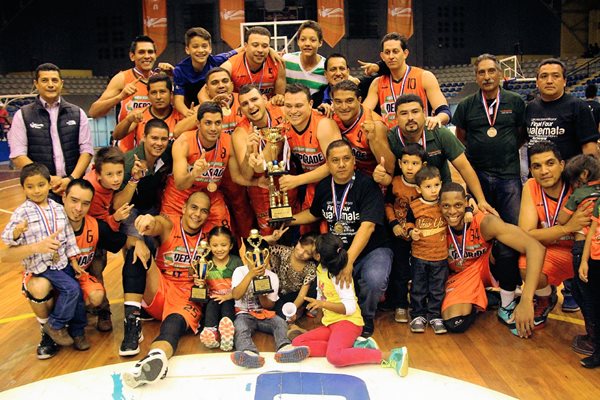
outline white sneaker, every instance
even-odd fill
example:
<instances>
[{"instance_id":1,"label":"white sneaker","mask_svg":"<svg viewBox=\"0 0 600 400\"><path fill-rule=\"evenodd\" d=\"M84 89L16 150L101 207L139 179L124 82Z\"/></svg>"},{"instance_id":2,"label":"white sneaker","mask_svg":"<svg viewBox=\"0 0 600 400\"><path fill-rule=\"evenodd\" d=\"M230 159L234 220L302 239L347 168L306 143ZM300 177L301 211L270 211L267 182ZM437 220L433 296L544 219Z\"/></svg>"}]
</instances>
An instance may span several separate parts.
<instances>
[{"instance_id":1,"label":"white sneaker","mask_svg":"<svg viewBox=\"0 0 600 400\"><path fill-rule=\"evenodd\" d=\"M122 373L122 381L128 386L134 388L144 384L150 384L162 379L166 376L168 368L168 361L165 352L153 350L148 353L148 355L135 364L132 370L133 371Z\"/></svg>"}]
</instances>

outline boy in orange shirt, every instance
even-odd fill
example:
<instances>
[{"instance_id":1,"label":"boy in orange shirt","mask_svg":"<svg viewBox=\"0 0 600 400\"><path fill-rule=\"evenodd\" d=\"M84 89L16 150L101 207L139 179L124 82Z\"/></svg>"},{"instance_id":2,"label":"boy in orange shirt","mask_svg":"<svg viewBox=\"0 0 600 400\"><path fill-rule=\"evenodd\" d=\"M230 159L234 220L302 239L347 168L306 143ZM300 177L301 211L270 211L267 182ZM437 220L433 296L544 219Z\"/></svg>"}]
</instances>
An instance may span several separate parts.
<instances>
[{"instance_id":1,"label":"boy in orange shirt","mask_svg":"<svg viewBox=\"0 0 600 400\"><path fill-rule=\"evenodd\" d=\"M95 192L89 211L90 216L106 222L114 232L118 232L120 223L128 218L134 205L125 203L117 210L113 212L112 205L120 194L115 192L120 189L124 175L124 155L121 150L115 147L105 147L98 150L94 157L94 168L83 177L90 182L94 188ZM112 331L110 306L106 297L98 309L97 329L102 332ZM103 284L103 272L106 266L106 250L97 253L89 269L90 274ZM136 161L131 172L131 178L128 184L137 185L142 176L143 172L140 161Z\"/></svg>"},{"instance_id":2,"label":"boy in orange shirt","mask_svg":"<svg viewBox=\"0 0 600 400\"><path fill-rule=\"evenodd\" d=\"M441 305L444 297L446 281L448 277L448 249L446 243L446 228L447 224L443 217L438 203L441 186L441 178L439 170L432 166L424 166L415 176L417 191L421 196L411 202L406 218L406 235L412 239L411 251L412 283L410 294L412 309L410 327L411 331L417 333L423 333L428 322L436 334L442 334L447 332L441 317Z\"/></svg>"}]
</instances>

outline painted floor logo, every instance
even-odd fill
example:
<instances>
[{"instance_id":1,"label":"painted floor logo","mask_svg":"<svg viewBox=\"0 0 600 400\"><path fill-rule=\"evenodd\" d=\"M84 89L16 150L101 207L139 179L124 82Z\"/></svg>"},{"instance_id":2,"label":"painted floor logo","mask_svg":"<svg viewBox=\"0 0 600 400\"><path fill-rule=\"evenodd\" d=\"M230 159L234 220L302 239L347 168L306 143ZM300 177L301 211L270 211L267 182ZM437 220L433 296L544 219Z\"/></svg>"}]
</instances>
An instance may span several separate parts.
<instances>
[{"instance_id":1,"label":"painted floor logo","mask_svg":"<svg viewBox=\"0 0 600 400\"><path fill-rule=\"evenodd\" d=\"M131 400L135 399L133 397L129 398L125 397L123 393L123 383L121 379L120 373L112 373L111 375L113 383L113 387L112 398L114 400Z\"/></svg>"},{"instance_id":2,"label":"painted floor logo","mask_svg":"<svg viewBox=\"0 0 600 400\"><path fill-rule=\"evenodd\" d=\"M318 399L341 400L341 399L352 400L369 400L370 398L366 383L361 379L355 376L339 374L301 372L286 372L278 373L270 372L268 373L259 375L256 382L256 388L254 400L269 400L274 399L281 400L304 399L302 400Z\"/></svg>"}]
</instances>

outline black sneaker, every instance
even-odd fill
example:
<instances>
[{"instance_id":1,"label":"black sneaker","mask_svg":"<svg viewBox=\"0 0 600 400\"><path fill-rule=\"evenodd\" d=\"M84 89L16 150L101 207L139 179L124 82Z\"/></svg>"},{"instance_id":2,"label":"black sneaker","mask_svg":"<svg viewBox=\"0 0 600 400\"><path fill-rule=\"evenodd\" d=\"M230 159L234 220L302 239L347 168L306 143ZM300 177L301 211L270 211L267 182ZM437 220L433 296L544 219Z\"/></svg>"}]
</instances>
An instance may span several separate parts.
<instances>
[{"instance_id":1,"label":"black sneaker","mask_svg":"<svg viewBox=\"0 0 600 400\"><path fill-rule=\"evenodd\" d=\"M111 313L110 309L101 309L98 311L97 322L96 327L98 331L103 332L107 332L112 331L113 327L111 319Z\"/></svg>"},{"instance_id":2,"label":"black sneaker","mask_svg":"<svg viewBox=\"0 0 600 400\"><path fill-rule=\"evenodd\" d=\"M119 356L131 356L139 354L140 350L139 343L143 341L143 336L140 319L138 315L130 314L124 321L124 338L121 344L119 351Z\"/></svg>"},{"instance_id":3,"label":"black sneaker","mask_svg":"<svg viewBox=\"0 0 600 400\"><path fill-rule=\"evenodd\" d=\"M42 330L41 336L41 340L37 347L37 359L43 360L51 358L56 355L60 348L51 338L51 337Z\"/></svg>"},{"instance_id":4,"label":"black sneaker","mask_svg":"<svg viewBox=\"0 0 600 400\"><path fill-rule=\"evenodd\" d=\"M153 317L147 312L145 308L142 307L140 311L140 320L143 321L150 321L154 320L154 317Z\"/></svg>"},{"instance_id":5,"label":"black sneaker","mask_svg":"<svg viewBox=\"0 0 600 400\"><path fill-rule=\"evenodd\" d=\"M374 331L374 320L371 318L364 318L364 324L361 336L365 338L371 337L373 335Z\"/></svg>"}]
</instances>

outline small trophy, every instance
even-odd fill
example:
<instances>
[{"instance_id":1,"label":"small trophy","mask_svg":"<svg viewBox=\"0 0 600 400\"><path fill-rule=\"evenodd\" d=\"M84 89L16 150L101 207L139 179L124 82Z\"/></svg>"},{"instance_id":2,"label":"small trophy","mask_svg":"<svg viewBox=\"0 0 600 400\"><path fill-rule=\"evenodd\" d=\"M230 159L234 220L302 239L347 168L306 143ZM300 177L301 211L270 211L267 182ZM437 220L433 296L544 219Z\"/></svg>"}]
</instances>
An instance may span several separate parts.
<instances>
[{"instance_id":1,"label":"small trophy","mask_svg":"<svg viewBox=\"0 0 600 400\"><path fill-rule=\"evenodd\" d=\"M252 251L247 250L245 254L249 264L256 265L263 265L270 252L268 248L260 249L260 245L263 239L258 230L252 229L248 238L247 237L247 242L253 247ZM259 295L271 293L274 291L272 287L270 277L265 274L257 277L253 278L252 283L254 294Z\"/></svg>"},{"instance_id":2,"label":"small trophy","mask_svg":"<svg viewBox=\"0 0 600 400\"><path fill-rule=\"evenodd\" d=\"M282 127L269 127L260 129L262 139L269 144L269 160L266 164L266 173L269 180L268 191L269 189L269 225L274 226L279 226L283 222L293 220L293 214L292 207L290 206L287 192L281 190L278 183L279 177L285 174L289 171L289 165L287 165L288 155L290 150L284 135L281 134ZM284 152L283 160L278 161L277 156L279 152L279 142L284 141Z\"/></svg>"},{"instance_id":3,"label":"small trophy","mask_svg":"<svg viewBox=\"0 0 600 400\"><path fill-rule=\"evenodd\" d=\"M198 276L198 278L204 280L208 269L210 269L212 265L212 260L207 262L206 258L210 252L207 241L201 241L198 248L196 250L199 258L191 261L190 274ZM191 294L189 300L194 302L203 303L208 302L209 299L208 294L208 289L204 283L198 286L193 285L191 289Z\"/></svg>"}]
</instances>

